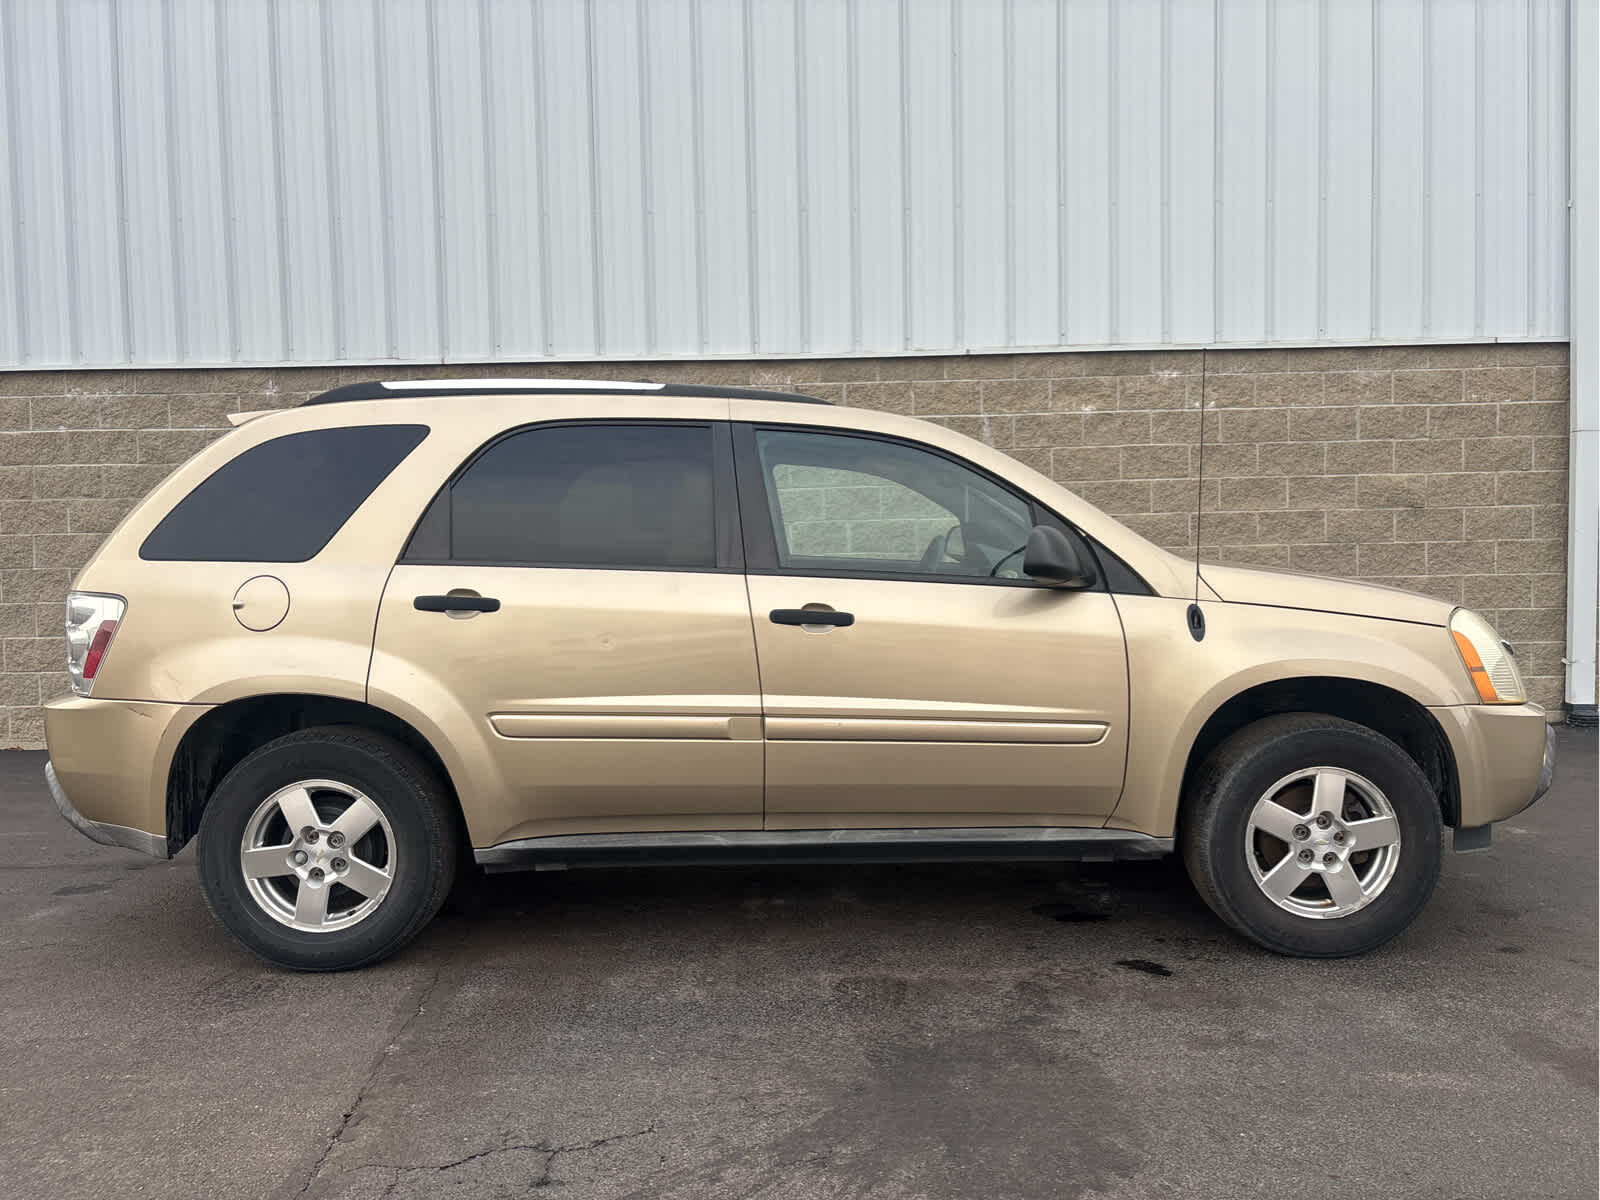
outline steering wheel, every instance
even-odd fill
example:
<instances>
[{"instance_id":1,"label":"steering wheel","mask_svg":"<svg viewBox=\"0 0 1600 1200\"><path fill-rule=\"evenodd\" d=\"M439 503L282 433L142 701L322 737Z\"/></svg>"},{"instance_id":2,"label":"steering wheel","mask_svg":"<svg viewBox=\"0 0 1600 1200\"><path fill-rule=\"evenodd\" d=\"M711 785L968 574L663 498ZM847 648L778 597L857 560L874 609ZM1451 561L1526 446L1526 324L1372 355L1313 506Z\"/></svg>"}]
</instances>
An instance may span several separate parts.
<instances>
[{"instance_id":1,"label":"steering wheel","mask_svg":"<svg viewBox=\"0 0 1600 1200\"><path fill-rule=\"evenodd\" d=\"M1002 567L1011 560L1025 553L1026 549L1026 543L1015 550L1004 555L999 559L995 563L988 573L990 577L997 577Z\"/></svg>"}]
</instances>

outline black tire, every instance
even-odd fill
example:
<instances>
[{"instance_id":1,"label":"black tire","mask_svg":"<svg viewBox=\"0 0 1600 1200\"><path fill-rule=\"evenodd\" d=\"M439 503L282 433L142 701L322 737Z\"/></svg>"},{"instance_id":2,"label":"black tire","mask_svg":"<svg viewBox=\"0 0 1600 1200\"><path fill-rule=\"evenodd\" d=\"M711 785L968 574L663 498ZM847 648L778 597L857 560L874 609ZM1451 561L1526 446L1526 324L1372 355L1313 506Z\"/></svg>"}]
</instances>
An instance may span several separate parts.
<instances>
[{"instance_id":1,"label":"black tire","mask_svg":"<svg viewBox=\"0 0 1600 1200\"><path fill-rule=\"evenodd\" d=\"M1267 717L1226 738L1199 768L1186 801L1180 833L1186 869L1203 899L1230 927L1263 947L1284 955L1327 958L1361 954L1389 941L1409 925L1429 899L1442 866L1443 828L1438 797L1417 764L1395 743L1368 728L1329 715L1306 713ZM1394 874L1382 891L1362 907L1343 916L1320 919L1287 911L1262 892L1247 861L1246 834L1252 809L1276 782L1300 770L1326 765L1356 773L1378 787L1392 808L1402 836Z\"/></svg>"},{"instance_id":2,"label":"black tire","mask_svg":"<svg viewBox=\"0 0 1600 1200\"><path fill-rule=\"evenodd\" d=\"M326 726L286 735L257 748L227 774L206 805L198 834L197 862L206 901L217 919L240 944L270 963L302 971L336 971L374 964L399 950L433 918L449 891L456 872L459 836L452 804L441 782L415 754L393 739L349 726ZM346 928L318 933L295 929L274 919L250 893L241 863L240 846L249 822L264 799L302 779L343 783L363 793L382 813L392 833L395 856L392 881L371 914Z\"/></svg>"}]
</instances>

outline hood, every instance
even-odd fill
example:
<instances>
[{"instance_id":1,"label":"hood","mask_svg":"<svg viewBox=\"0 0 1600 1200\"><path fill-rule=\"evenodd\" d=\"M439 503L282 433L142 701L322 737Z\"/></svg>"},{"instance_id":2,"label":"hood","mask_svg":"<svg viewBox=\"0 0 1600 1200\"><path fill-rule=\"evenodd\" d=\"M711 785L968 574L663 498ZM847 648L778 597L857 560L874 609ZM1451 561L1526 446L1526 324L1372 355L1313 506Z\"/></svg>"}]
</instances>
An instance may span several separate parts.
<instances>
[{"instance_id":1,"label":"hood","mask_svg":"<svg viewBox=\"0 0 1600 1200\"><path fill-rule=\"evenodd\" d=\"M1405 590L1374 584L1335 579L1294 572L1203 564L1199 574L1212 591L1224 602L1256 604L1445 626L1455 605Z\"/></svg>"}]
</instances>

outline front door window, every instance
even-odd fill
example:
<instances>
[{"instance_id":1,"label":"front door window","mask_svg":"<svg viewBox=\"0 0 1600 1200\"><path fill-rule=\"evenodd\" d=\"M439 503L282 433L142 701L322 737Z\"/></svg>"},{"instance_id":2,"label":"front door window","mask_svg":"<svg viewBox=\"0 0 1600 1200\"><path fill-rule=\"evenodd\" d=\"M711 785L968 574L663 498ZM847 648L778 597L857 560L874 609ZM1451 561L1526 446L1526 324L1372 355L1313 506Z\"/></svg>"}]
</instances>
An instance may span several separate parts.
<instances>
[{"instance_id":1,"label":"front door window","mask_svg":"<svg viewBox=\"0 0 1600 1200\"><path fill-rule=\"evenodd\" d=\"M1033 523L1030 504L981 474L939 454L876 438L807 431L764 429L755 434L773 521L778 568L791 572L820 571L961 578L1020 578L1021 552Z\"/></svg>"}]
</instances>

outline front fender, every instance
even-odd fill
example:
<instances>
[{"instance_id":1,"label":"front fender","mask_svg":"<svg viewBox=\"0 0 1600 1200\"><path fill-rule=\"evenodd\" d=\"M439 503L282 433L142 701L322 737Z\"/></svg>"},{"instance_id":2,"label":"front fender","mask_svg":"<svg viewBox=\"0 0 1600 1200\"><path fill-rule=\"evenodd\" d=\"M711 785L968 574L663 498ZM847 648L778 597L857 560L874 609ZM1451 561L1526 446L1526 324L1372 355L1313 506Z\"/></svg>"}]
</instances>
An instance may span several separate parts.
<instances>
[{"instance_id":1,"label":"front fender","mask_svg":"<svg viewBox=\"0 0 1600 1200\"><path fill-rule=\"evenodd\" d=\"M1406 696L1425 708L1469 703L1468 681L1442 626L1250 604L1204 603L1205 635L1197 642L1186 625L1187 599L1118 596L1127 639L1130 683L1130 744L1128 768L1122 798L1107 824L1159 836L1173 835L1189 755L1205 723L1232 698L1261 684L1305 678L1337 678L1379 685Z\"/></svg>"}]
</instances>

